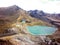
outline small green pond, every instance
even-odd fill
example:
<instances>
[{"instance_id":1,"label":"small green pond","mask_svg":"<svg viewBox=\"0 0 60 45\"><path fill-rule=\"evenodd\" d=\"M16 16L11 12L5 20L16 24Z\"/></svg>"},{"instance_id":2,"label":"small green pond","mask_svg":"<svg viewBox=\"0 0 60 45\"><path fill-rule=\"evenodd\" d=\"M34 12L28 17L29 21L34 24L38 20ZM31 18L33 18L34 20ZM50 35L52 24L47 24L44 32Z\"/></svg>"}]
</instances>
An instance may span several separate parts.
<instances>
[{"instance_id":1,"label":"small green pond","mask_svg":"<svg viewBox=\"0 0 60 45\"><path fill-rule=\"evenodd\" d=\"M57 29L58 28L52 27L45 26L41 26L35 25L37 26L27 26L27 30L33 35L52 35Z\"/></svg>"}]
</instances>

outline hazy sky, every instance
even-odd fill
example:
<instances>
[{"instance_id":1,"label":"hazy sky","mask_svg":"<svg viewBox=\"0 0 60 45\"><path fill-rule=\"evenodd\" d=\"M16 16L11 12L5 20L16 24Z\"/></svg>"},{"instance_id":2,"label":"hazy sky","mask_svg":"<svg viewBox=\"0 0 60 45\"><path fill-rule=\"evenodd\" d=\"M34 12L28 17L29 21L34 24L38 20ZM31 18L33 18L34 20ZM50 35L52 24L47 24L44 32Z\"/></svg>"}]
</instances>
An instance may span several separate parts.
<instances>
[{"instance_id":1,"label":"hazy sky","mask_svg":"<svg viewBox=\"0 0 60 45\"><path fill-rule=\"evenodd\" d=\"M44 12L55 13L60 13L60 1L58 0L0 0L0 7L5 7L13 5L17 5L22 8L26 10L32 10L36 9L46 11Z\"/></svg>"}]
</instances>

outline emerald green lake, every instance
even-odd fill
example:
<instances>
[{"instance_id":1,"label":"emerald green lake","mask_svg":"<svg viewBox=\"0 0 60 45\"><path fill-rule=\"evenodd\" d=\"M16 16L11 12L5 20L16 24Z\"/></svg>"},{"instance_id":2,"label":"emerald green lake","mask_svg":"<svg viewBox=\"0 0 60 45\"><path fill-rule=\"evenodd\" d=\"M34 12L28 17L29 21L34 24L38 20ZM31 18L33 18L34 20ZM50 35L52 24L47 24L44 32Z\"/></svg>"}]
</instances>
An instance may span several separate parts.
<instances>
[{"instance_id":1,"label":"emerald green lake","mask_svg":"<svg viewBox=\"0 0 60 45\"><path fill-rule=\"evenodd\" d=\"M52 35L57 29L58 28L52 27L45 26L41 26L35 25L37 26L27 26L27 30L33 35Z\"/></svg>"}]
</instances>

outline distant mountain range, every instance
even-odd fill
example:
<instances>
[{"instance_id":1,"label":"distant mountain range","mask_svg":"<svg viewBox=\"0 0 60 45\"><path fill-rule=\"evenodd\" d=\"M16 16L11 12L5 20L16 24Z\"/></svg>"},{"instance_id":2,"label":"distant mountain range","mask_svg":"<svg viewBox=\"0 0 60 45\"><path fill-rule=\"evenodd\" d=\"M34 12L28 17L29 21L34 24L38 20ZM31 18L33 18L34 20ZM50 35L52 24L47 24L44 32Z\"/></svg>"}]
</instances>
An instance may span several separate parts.
<instances>
[{"instance_id":1,"label":"distant mountain range","mask_svg":"<svg viewBox=\"0 0 60 45\"><path fill-rule=\"evenodd\" d=\"M32 17L45 21L57 26L60 26L60 14L51 14L38 10L32 10L28 11L31 17Z\"/></svg>"},{"instance_id":2,"label":"distant mountain range","mask_svg":"<svg viewBox=\"0 0 60 45\"><path fill-rule=\"evenodd\" d=\"M24 19L26 19L33 22L35 21L35 22L39 21L38 22L40 21L52 24L58 26L60 26L60 14L50 14L45 12L41 10L32 10L28 11L24 10L21 8L15 5L8 7L1 7L0 10L0 19L6 20L4 19L10 20L10 22L17 19L17 18L21 19L22 21L22 17ZM20 17L21 18L19 18L19 17Z\"/></svg>"}]
</instances>

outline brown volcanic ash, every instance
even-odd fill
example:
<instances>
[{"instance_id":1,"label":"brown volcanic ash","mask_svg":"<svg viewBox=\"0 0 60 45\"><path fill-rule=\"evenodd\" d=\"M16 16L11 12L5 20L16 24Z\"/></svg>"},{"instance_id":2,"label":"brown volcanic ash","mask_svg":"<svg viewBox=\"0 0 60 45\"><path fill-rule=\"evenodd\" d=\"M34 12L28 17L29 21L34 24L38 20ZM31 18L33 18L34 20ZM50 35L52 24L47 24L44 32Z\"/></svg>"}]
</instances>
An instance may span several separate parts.
<instances>
[{"instance_id":1,"label":"brown volcanic ash","mask_svg":"<svg viewBox=\"0 0 60 45\"><path fill-rule=\"evenodd\" d=\"M0 19L6 20L4 19L10 20L7 18L11 17L9 18L11 19L12 16L16 16L15 17L20 15L15 15L17 12L20 8L18 6L14 5L15 6L5 7L1 7L0 10ZM13 17L12 19L14 19Z\"/></svg>"},{"instance_id":2,"label":"brown volcanic ash","mask_svg":"<svg viewBox=\"0 0 60 45\"><path fill-rule=\"evenodd\" d=\"M56 26L56 27L60 27L60 19L59 19L54 16L55 17L45 17L50 20L52 24Z\"/></svg>"},{"instance_id":3,"label":"brown volcanic ash","mask_svg":"<svg viewBox=\"0 0 60 45\"><path fill-rule=\"evenodd\" d=\"M10 15L14 13L21 8L17 7L19 6L14 5L13 6L7 7L1 7L0 10L0 15Z\"/></svg>"},{"instance_id":4,"label":"brown volcanic ash","mask_svg":"<svg viewBox=\"0 0 60 45\"><path fill-rule=\"evenodd\" d=\"M11 45L13 44L8 41L0 39L0 45Z\"/></svg>"},{"instance_id":5,"label":"brown volcanic ash","mask_svg":"<svg viewBox=\"0 0 60 45\"><path fill-rule=\"evenodd\" d=\"M3 32L4 33L3 31L7 29L8 28L10 28L12 24L16 22L18 17L19 17L18 11L20 8L18 6L14 5L15 6L5 7L1 7L0 10L0 33L2 33Z\"/></svg>"}]
</instances>

